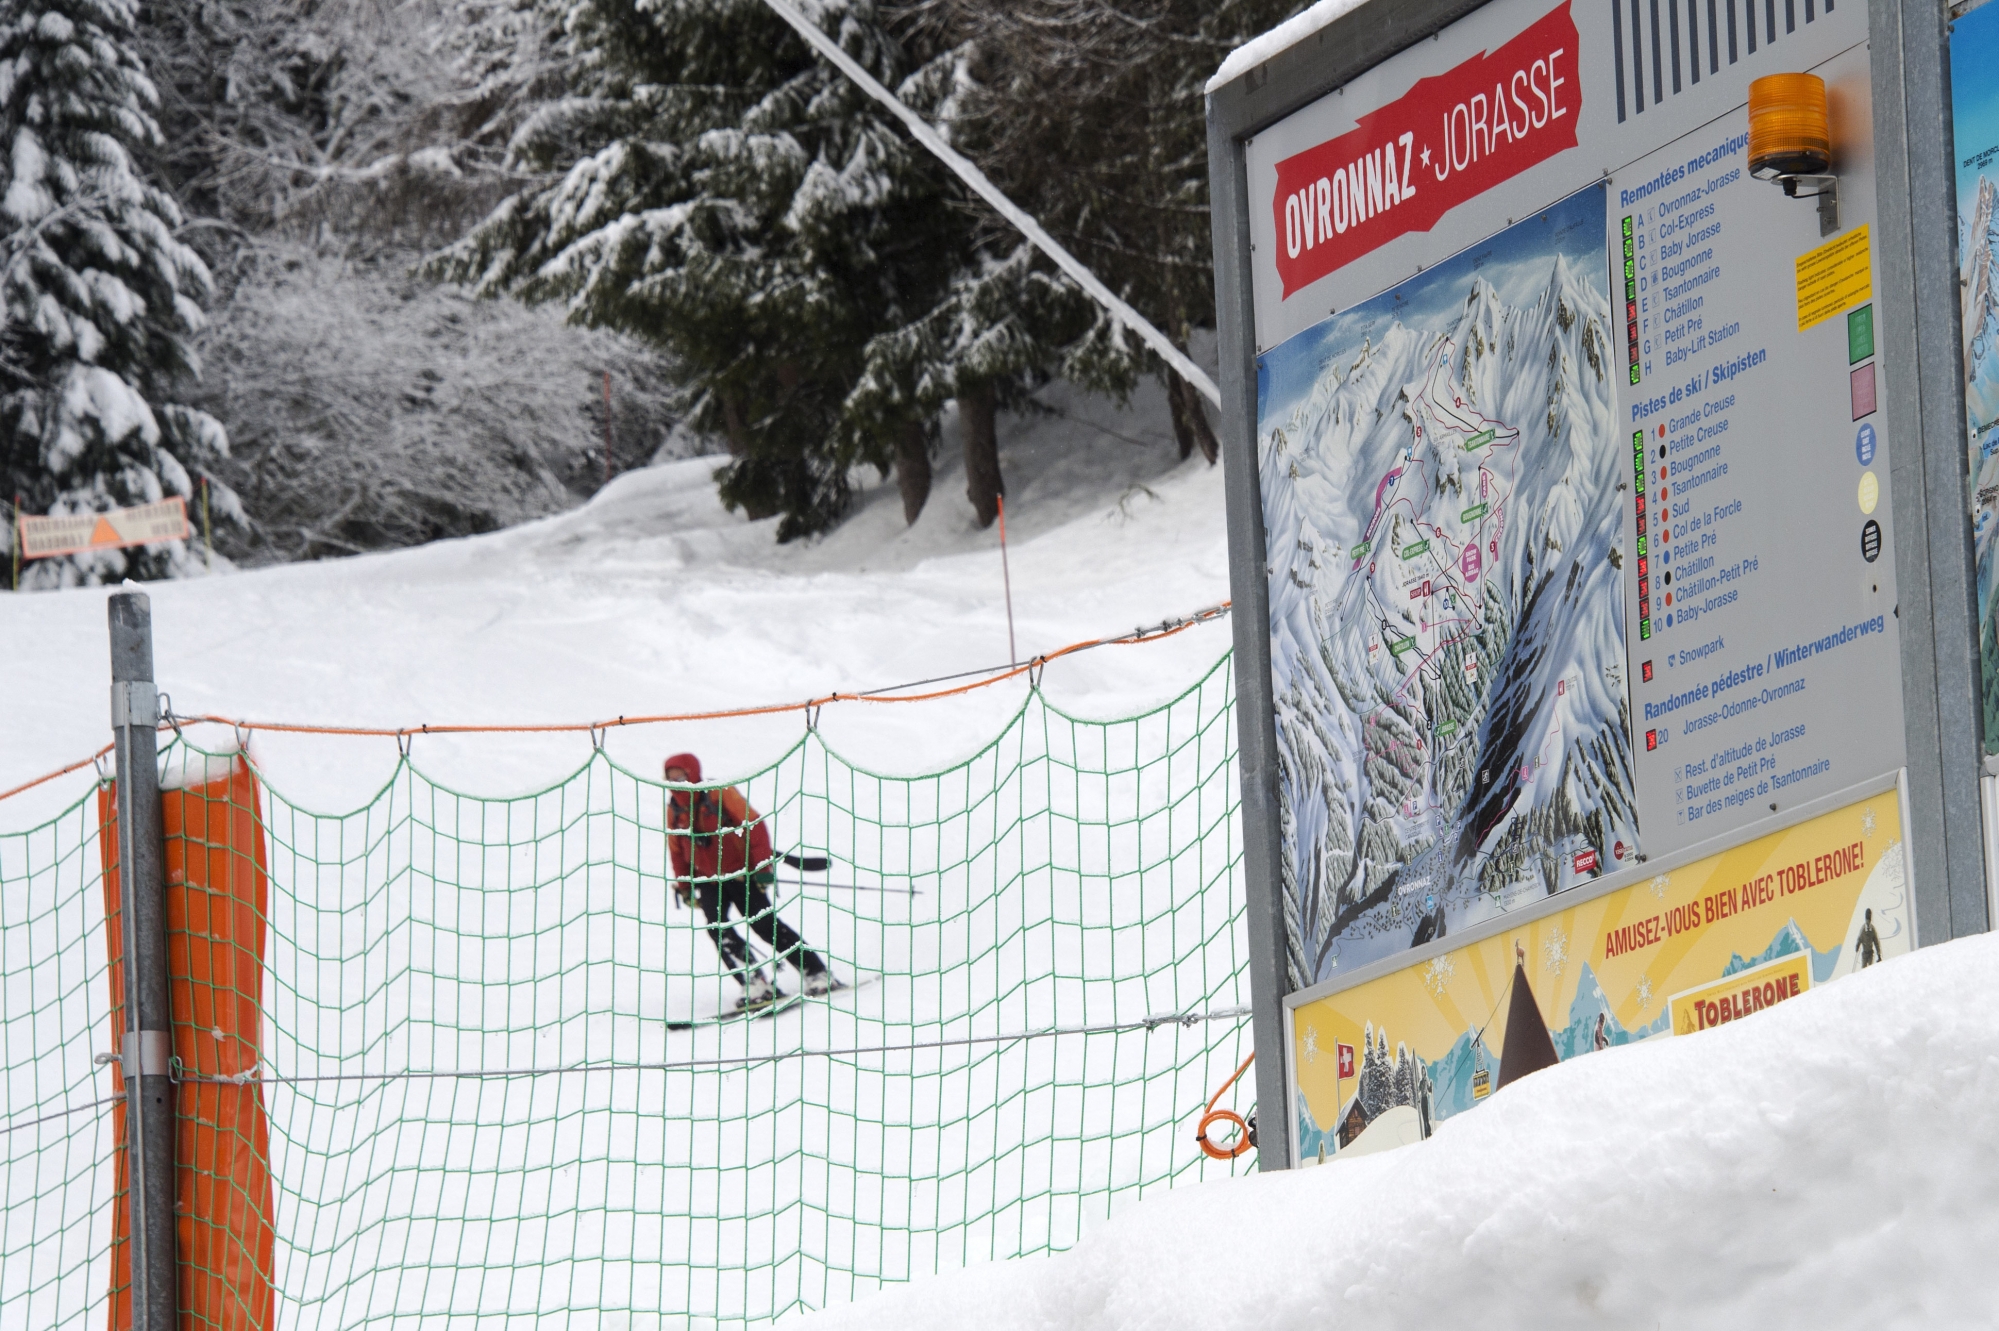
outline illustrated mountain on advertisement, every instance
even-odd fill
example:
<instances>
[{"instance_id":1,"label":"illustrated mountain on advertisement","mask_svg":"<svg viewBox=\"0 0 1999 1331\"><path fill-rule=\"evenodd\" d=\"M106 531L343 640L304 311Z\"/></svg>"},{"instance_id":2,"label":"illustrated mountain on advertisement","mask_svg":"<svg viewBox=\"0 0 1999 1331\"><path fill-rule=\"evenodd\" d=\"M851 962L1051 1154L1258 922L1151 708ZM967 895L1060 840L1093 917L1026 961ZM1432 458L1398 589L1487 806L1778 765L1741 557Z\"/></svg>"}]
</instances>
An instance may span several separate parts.
<instances>
[{"instance_id":1,"label":"illustrated mountain on advertisement","mask_svg":"<svg viewBox=\"0 0 1999 1331\"><path fill-rule=\"evenodd\" d=\"M1631 462L1614 419L1613 346L1602 261L1603 195L1594 189L1493 239L1481 255L1461 256L1266 355L1260 442L1284 835L1284 881L1293 981L1301 987L1605 873L1637 850L1625 660L1622 526ZM1270 401L1303 374L1311 381L1293 402ZM1367 326L1349 346L1340 335Z\"/></svg>"}]
</instances>

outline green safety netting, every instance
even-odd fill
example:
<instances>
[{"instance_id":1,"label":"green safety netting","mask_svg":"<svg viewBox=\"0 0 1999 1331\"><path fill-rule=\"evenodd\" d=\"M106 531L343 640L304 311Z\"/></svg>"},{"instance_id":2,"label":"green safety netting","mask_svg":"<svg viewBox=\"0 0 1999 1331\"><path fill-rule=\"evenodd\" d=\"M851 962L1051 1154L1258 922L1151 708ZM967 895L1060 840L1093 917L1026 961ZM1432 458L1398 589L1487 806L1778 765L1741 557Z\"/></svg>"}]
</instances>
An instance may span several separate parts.
<instances>
[{"instance_id":1,"label":"green safety netting","mask_svg":"<svg viewBox=\"0 0 1999 1331\"><path fill-rule=\"evenodd\" d=\"M738 784L785 849L829 857L824 873L779 866L776 908L852 987L753 1018L726 1016L736 993L697 914L669 891L665 785L596 754L568 779L533 795L496 799L445 789L404 759L374 799L347 815L307 812L266 786L257 815L270 869L260 1036L276 1233L270 1275L279 1326L739 1326L852 1299L882 1285L974 1262L1065 1249L1092 1223L1146 1192L1249 1166L1206 1160L1192 1138L1201 1106L1249 1050L1232 668L1226 657L1184 695L1144 715L1105 722L1068 715L1033 688L999 737L963 764L913 777L873 773L844 760L809 728L781 759ZM109 1016L97 803L88 797L46 825L0 837L0 1036L8 1080L0 1141L0 1326L97 1327L106 1315L114 1191ZM163 769L214 768L189 735L168 746Z\"/></svg>"}]
</instances>

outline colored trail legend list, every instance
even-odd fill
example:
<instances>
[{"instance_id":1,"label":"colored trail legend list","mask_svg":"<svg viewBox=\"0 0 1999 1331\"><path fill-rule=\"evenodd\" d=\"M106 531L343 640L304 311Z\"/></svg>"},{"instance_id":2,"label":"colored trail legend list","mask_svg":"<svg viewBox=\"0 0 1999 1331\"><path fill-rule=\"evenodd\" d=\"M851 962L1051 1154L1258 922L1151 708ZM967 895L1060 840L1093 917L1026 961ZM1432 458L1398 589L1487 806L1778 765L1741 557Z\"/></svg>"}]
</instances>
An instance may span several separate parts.
<instances>
[{"instance_id":1,"label":"colored trail legend list","mask_svg":"<svg viewBox=\"0 0 1999 1331\"><path fill-rule=\"evenodd\" d=\"M1646 447L1645 432L1641 430L1633 434L1634 485L1640 641L1651 639L1651 597L1646 504Z\"/></svg>"},{"instance_id":2,"label":"colored trail legend list","mask_svg":"<svg viewBox=\"0 0 1999 1331\"><path fill-rule=\"evenodd\" d=\"M1640 352L1639 311L1634 228L1634 218L1626 215L1621 223L1622 263L1627 328L1629 384L1636 385L1640 382Z\"/></svg>"},{"instance_id":3,"label":"colored trail legend list","mask_svg":"<svg viewBox=\"0 0 1999 1331\"><path fill-rule=\"evenodd\" d=\"M1891 775L1903 762L1900 729L1866 722L1900 705L1890 532L1891 439L1876 415L1860 437L1852 415L1873 413L1884 368L1875 351L1866 209L1857 201L1846 232L1822 243L1814 211L1743 170L1738 130L1711 126L1628 169L1635 187L1674 173L1676 186L1639 195L1613 175L1611 196L1630 212L1629 248L1636 285L1638 380L1619 384L1620 427L1631 448L1632 501L1625 570L1639 816L1649 857L1733 833L1808 801Z\"/></svg>"}]
</instances>

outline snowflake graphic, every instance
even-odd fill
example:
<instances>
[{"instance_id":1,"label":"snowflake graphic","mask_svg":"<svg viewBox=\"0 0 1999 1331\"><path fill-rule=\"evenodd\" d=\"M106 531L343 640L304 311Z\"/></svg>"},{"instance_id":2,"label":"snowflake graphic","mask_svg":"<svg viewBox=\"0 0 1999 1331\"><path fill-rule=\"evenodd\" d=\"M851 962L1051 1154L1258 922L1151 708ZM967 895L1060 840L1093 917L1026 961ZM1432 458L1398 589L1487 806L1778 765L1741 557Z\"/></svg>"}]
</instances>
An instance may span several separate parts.
<instances>
[{"instance_id":1,"label":"snowflake graphic","mask_svg":"<svg viewBox=\"0 0 1999 1331\"><path fill-rule=\"evenodd\" d=\"M1315 1062L1318 1049L1316 1027L1306 1027L1303 1044L1305 1060L1309 1063Z\"/></svg>"},{"instance_id":2,"label":"snowflake graphic","mask_svg":"<svg viewBox=\"0 0 1999 1331\"><path fill-rule=\"evenodd\" d=\"M1639 1000L1641 1013L1651 1005L1653 994L1652 986L1649 975L1641 975L1637 987L1637 996Z\"/></svg>"},{"instance_id":3,"label":"snowflake graphic","mask_svg":"<svg viewBox=\"0 0 1999 1331\"><path fill-rule=\"evenodd\" d=\"M1455 969L1449 955L1439 955L1426 966L1423 975L1424 985L1435 995L1442 997L1454 977Z\"/></svg>"},{"instance_id":4,"label":"snowflake graphic","mask_svg":"<svg viewBox=\"0 0 1999 1331\"><path fill-rule=\"evenodd\" d=\"M1666 875L1657 875L1651 881L1649 885L1654 897L1662 900L1670 887L1670 877Z\"/></svg>"},{"instance_id":5,"label":"snowflake graphic","mask_svg":"<svg viewBox=\"0 0 1999 1331\"><path fill-rule=\"evenodd\" d=\"M1568 938L1559 928L1552 929L1543 946L1544 964L1548 970L1557 975L1561 974L1568 957Z\"/></svg>"},{"instance_id":6,"label":"snowflake graphic","mask_svg":"<svg viewBox=\"0 0 1999 1331\"><path fill-rule=\"evenodd\" d=\"M1862 821L1863 838L1871 838L1876 830L1876 817L1873 809L1870 805L1863 810Z\"/></svg>"}]
</instances>

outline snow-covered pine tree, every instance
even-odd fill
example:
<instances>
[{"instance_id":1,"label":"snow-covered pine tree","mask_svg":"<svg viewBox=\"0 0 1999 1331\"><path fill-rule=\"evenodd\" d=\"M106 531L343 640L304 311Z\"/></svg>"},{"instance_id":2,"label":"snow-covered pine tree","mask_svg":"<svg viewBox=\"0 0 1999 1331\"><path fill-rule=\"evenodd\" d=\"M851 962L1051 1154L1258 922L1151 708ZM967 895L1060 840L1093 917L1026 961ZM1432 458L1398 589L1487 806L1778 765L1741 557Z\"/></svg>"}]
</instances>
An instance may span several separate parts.
<instances>
[{"instance_id":1,"label":"snow-covered pine tree","mask_svg":"<svg viewBox=\"0 0 1999 1331\"><path fill-rule=\"evenodd\" d=\"M517 194L432 265L432 272L529 301L564 301L573 321L634 333L666 352L687 384L691 424L728 442L733 458L721 475L723 499L759 518L782 512L781 541L820 530L844 512L853 464L894 465L898 452L927 453L919 404L878 414L867 429L842 428L843 407L862 375L865 349L878 333L903 326L940 303L967 250L969 226L954 181L857 88L821 60L758 0L576 0L565 24L585 87L532 120L515 140L523 165L559 176ZM876 78L919 99L940 85L923 77L926 52L905 48L872 0L821 0L814 17Z\"/></svg>"},{"instance_id":2,"label":"snow-covered pine tree","mask_svg":"<svg viewBox=\"0 0 1999 1331\"><path fill-rule=\"evenodd\" d=\"M972 254L942 301L908 324L878 335L867 345L863 375L843 408L842 429L859 438L889 428L892 421L932 418L953 400L957 403L969 498L981 527L993 524L1004 488L994 441L995 413L1002 406L1014 405L1055 373L1090 382L1084 361L1104 340L1121 334L1078 289L1053 272L1026 242L1003 248L992 242Z\"/></svg>"},{"instance_id":3,"label":"snow-covered pine tree","mask_svg":"<svg viewBox=\"0 0 1999 1331\"><path fill-rule=\"evenodd\" d=\"M172 199L140 177L134 150L157 143L156 93L134 48L134 0L23 0L0 25L0 134L4 134L0 295L7 318L5 384L0 391L0 485L24 495L30 513L82 513L196 494L192 474L226 451L226 434L210 416L169 401L177 380L197 369L187 339L200 325L211 278L200 258L174 235L183 218ZM169 576L193 565L185 542L46 561L33 566L28 586ZM233 493L212 484L212 502L224 518L241 519Z\"/></svg>"},{"instance_id":4,"label":"snow-covered pine tree","mask_svg":"<svg viewBox=\"0 0 1999 1331\"><path fill-rule=\"evenodd\" d=\"M1214 309L1203 101L1205 81L1231 49L1303 8L1302 0L1136 0L1113 6L1098 0L935 0L911 9L927 40L960 54L946 123L957 145L1110 286L1184 348L1193 328L1208 323ZM1199 394L1123 330L1086 303L1044 260L1014 246L1010 235L989 245L989 258L911 338L927 352L918 371L900 370L910 382L975 384L990 366L1000 387L1051 372L1121 397L1145 374L1164 383L1181 454L1217 458L1217 445ZM886 346L871 374L890 379L910 350Z\"/></svg>"}]
</instances>

